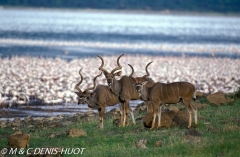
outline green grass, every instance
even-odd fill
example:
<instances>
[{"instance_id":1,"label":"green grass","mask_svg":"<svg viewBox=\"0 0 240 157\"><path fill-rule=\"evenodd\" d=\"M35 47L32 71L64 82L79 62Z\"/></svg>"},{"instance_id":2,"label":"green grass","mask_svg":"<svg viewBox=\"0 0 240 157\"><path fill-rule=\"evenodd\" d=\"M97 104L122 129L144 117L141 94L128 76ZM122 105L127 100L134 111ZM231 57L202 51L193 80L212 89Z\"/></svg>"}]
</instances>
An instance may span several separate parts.
<instances>
[{"instance_id":1,"label":"green grass","mask_svg":"<svg viewBox=\"0 0 240 157\"><path fill-rule=\"evenodd\" d=\"M160 156L183 157L187 156L206 157L214 157L218 156L231 157L239 156L240 152L240 99L236 99L231 105L224 105L217 107L209 105L202 110L198 110L198 120L199 124L196 130L203 135L190 142L186 141L184 135L187 129L183 127L178 127L164 128L151 130L143 128L143 124L139 123L135 126L122 127L120 128L112 124L113 118L104 119L104 129L101 130L97 127L99 123L97 119L86 122L79 122L67 127L37 130L33 132L28 128L23 129L23 132L31 134L30 144L29 148L42 148L52 146L52 147L71 148L86 148L84 152L81 156L118 157L131 157L147 156L149 157ZM68 137L65 132L71 128L83 129L87 132L88 136L84 137L74 138ZM9 128L4 129L0 129L0 148L6 147L7 143L7 136L15 132ZM135 145L135 140L146 138L149 142L146 149L137 148ZM155 142L160 140L163 141L162 147L155 147ZM50 133L60 133L60 135L53 138L49 138ZM197 102L207 102L201 99ZM135 115L135 118L139 116L141 115ZM67 157L72 155L63 155Z\"/></svg>"}]
</instances>

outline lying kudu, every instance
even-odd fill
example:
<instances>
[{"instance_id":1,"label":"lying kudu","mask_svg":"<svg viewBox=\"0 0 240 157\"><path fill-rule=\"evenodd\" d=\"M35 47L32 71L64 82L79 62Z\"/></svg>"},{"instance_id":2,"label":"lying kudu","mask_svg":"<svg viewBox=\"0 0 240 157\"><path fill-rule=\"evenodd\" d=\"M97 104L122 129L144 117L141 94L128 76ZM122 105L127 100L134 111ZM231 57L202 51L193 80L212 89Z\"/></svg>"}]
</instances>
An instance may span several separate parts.
<instances>
[{"instance_id":1,"label":"lying kudu","mask_svg":"<svg viewBox=\"0 0 240 157\"><path fill-rule=\"evenodd\" d=\"M154 128L155 124L156 115L158 115L158 128L162 127L161 126L161 113L162 105L176 103L182 100L186 107L189 113L189 119L188 128L190 128L192 123L192 111L194 114L195 124L197 127L197 111L196 109L190 102L193 97L194 101L196 98L196 92L195 87L193 84L186 82L176 82L167 84L163 83L157 82L151 87L147 87L146 85L148 81L148 76L150 75L146 75L140 78L135 78L131 76L130 77L131 81L141 96L142 100L148 100L152 103L153 109L153 118L151 128L152 129ZM132 69L133 71L132 65L128 64Z\"/></svg>"},{"instance_id":2,"label":"lying kudu","mask_svg":"<svg viewBox=\"0 0 240 157\"><path fill-rule=\"evenodd\" d=\"M97 85L96 89L94 89L96 85L96 81L97 77L101 76L102 73L93 78L93 82L94 86L86 89L82 92L82 91L79 87L80 84L82 83L83 77L81 73L82 68L81 70L80 68L79 74L81 78L81 80L75 85L75 89L79 92L75 92L78 96L79 97L78 101L78 105L80 104L84 104L86 103L90 109L91 108L98 109L100 122L99 126L101 130L103 127L103 117L105 112L105 108L108 106L113 106L119 103L119 101L118 97L113 94L108 87L109 86L101 85ZM123 115L122 112L122 108L120 104L120 115L121 119ZM92 90L94 91L89 91Z\"/></svg>"},{"instance_id":3,"label":"lying kudu","mask_svg":"<svg viewBox=\"0 0 240 157\"><path fill-rule=\"evenodd\" d=\"M118 80L114 77L122 75L121 74L121 71L117 71L122 69L122 67L119 62L120 58L125 54L121 54L117 59L117 63L118 67L115 68L110 72L103 68L104 64L104 60L101 58L103 57L97 56L101 59L102 63L98 70L100 70L104 73L105 77L107 80L108 85L111 91L118 97L120 102L123 103L124 103L124 119L122 125L123 126L128 126L129 124L128 115L130 109L133 121L133 125L137 124L136 123L132 112L129 106L129 101L132 100L136 100L140 99L139 94L135 89L130 80L129 76L121 76L123 77L119 80ZM147 87L151 86L155 83L151 80L150 79L146 85Z\"/></svg>"}]
</instances>

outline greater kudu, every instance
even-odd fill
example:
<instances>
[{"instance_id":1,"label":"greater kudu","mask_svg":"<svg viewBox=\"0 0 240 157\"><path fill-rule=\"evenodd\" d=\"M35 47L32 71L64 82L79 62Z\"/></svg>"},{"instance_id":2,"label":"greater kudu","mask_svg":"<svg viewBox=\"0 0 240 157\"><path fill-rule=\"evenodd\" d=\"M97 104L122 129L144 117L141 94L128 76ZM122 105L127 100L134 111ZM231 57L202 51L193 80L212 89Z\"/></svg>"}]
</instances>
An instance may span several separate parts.
<instances>
[{"instance_id":1,"label":"greater kudu","mask_svg":"<svg viewBox=\"0 0 240 157\"><path fill-rule=\"evenodd\" d=\"M188 82L176 82L167 84L163 83L157 82L151 87L147 87L146 85L148 81L147 76L148 75L146 75L141 78L135 78L131 75L130 77L131 81L140 95L143 100L147 100L151 102L153 107L153 118L151 128L152 129L154 128L155 124L156 115L158 115L158 128L162 127L161 126L161 113L162 105L167 104L171 104L176 103L182 100L186 107L189 113L189 119L188 128L190 128L192 123L192 111L194 114L195 124L197 127L197 111L196 109L190 102L193 97L194 101L196 98L196 90L194 85ZM132 65L128 64L132 69L133 71Z\"/></svg>"},{"instance_id":2,"label":"greater kudu","mask_svg":"<svg viewBox=\"0 0 240 157\"><path fill-rule=\"evenodd\" d=\"M133 125L135 125L136 124L133 113L129 106L129 101L132 100L136 100L140 99L139 94L132 85L131 80L130 82L129 76L125 76L127 75L122 76L120 80L118 80L114 77L122 75L121 74L121 71L117 71L122 69L122 67L119 62L120 58L125 54L121 54L117 59L117 63L118 67L115 68L110 72L103 68L104 64L104 61L102 57L98 56L101 59L102 63L98 70L100 70L104 73L105 77L107 80L108 85L112 92L118 97L120 102L124 104L124 119L122 125L123 126L128 126L129 124L128 115L130 109L132 117L133 121ZM150 86L154 84L154 82L149 80L149 81L146 85L146 86Z\"/></svg>"},{"instance_id":3,"label":"greater kudu","mask_svg":"<svg viewBox=\"0 0 240 157\"><path fill-rule=\"evenodd\" d=\"M98 109L100 122L99 126L101 130L103 127L103 117L105 112L105 108L108 106L113 106L119 103L119 100L117 96L112 93L108 87L109 86L101 85L97 85L97 87L95 89L96 84L96 80L102 73L93 78L93 87L88 88L83 91L79 88L79 85L82 83L83 79L81 72L82 69L80 69L79 74L81 78L81 79L75 86L75 90L76 88L77 92L75 92L78 96L79 97L78 101L78 105L80 104L84 104L86 103L90 109L91 108ZM120 115L122 118L122 108L120 105ZM94 91L89 91L92 90Z\"/></svg>"}]
</instances>

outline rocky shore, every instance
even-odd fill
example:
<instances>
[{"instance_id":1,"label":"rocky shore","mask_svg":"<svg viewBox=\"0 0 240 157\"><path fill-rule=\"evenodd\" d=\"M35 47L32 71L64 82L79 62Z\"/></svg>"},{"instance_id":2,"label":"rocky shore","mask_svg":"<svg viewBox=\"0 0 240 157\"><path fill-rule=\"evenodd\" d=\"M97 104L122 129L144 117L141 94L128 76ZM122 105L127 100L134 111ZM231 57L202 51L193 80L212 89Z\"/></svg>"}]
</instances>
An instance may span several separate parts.
<instances>
[{"instance_id":1,"label":"rocky shore","mask_svg":"<svg viewBox=\"0 0 240 157\"><path fill-rule=\"evenodd\" d=\"M98 113L91 111L89 111L84 113L80 112L70 116L66 116L58 115L60 116L42 117L36 117L34 118L30 116L21 119L17 117L13 121L7 120L0 120L0 128L10 128L13 130L21 130L26 127L30 129L34 132L35 130L42 129L46 129L58 127L62 127L70 125L74 123L92 120L98 120ZM188 113L185 107L181 104L167 106L164 110L162 114L162 127L169 127L172 125L187 125L188 119ZM219 92L218 93L206 95L201 95L201 93L197 93L198 98L203 98L207 100L209 104L201 103L192 103L198 110L202 110L210 104L214 106L219 106L224 104L228 104L234 101L223 93ZM150 126L152 118L152 113L147 113L147 107L144 103L140 103L135 107L134 114L140 115L140 117L135 117L138 122L143 123L144 126L148 128ZM104 114L105 118L109 117L113 117L113 125L119 125L119 118L120 112L119 108L115 108Z\"/></svg>"}]
</instances>

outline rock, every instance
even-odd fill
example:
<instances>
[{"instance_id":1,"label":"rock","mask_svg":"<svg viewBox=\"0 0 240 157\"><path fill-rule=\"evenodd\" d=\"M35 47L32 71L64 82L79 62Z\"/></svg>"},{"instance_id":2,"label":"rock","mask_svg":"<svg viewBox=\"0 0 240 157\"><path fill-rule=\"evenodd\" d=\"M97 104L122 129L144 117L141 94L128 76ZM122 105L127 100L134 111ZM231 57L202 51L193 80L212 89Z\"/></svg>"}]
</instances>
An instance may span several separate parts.
<instances>
[{"instance_id":1,"label":"rock","mask_svg":"<svg viewBox=\"0 0 240 157\"><path fill-rule=\"evenodd\" d=\"M87 136L87 133L84 131L80 129L77 129L73 128L71 129L67 132L67 135L70 137L76 137Z\"/></svg>"},{"instance_id":2,"label":"rock","mask_svg":"<svg viewBox=\"0 0 240 157\"><path fill-rule=\"evenodd\" d=\"M7 126L7 121L1 121L0 124L0 128L6 128Z\"/></svg>"},{"instance_id":3,"label":"rock","mask_svg":"<svg viewBox=\"0 0 240 157\"><path fill-rule=\"evenodd\" d=\"M162 126L165 127L170 127L172 123L173 119L177 113L173 111L165 111L161 113L161 128ZM148 113L144 116L143 121L144 127L149 128L150 128L152 123L153 116L152 114L154 113ZM156 115L155 127L157 127L158 122L158 118Z\"/></svg>"},{"instance_id":4,"label":"rock","mask_svg":"<svg viewBox=\"0 0 240 157\"><path fill-rule=\"evenodd\" d=\"M51 139L55 137L55 134L51 134L49 137L50 139L51 137Z\"/></svg>"},{"instance_id":5,"label":"rock","mask_svg":"<svg viewBox=\"0 0 240 157\"><path fill-rule=\"evenodd\" d=\"M50 139L63 136L64 135L66 135L66 132L50 132L52 133L48 133L43 136L47 137L50 138Z\"/></svg>"},{"instance_id":6,"label":"rock","mask_svg":"<svg viewBox=\"0 0 240 157\"><path fill-rule=\"evenodd\" d=\"M13 148L27 148L29 146L30 134L14 134L16 135L11 135L8 139L8 147Z\"/></svg>"},{"instance_id":7,"label":"rock","mask_svg":"<svg viewBox=\"0 0 240 157\"><path fill-rule=\"evenodd\" d=\"M145 149L146 147L147 149L146 144L148 144L149 143L147 139L139 139L141 140L137 140L135 143L136 147Z\"/></svg>"},{"instance_id":8,"label":"rock","mask_svg":"<svg viewBox=\"0 0 240 157\"><path fill-rule=\"evenodd\" d=\"M155 147L162 147L163 143L163 141L159 140L161 141L156 141L155 143Z\"/></svg>"},{"instance_id":9,"label":"rock","mask_svg":"<svg viewBox=\"0 0 240 157\"><path fill-rule=\"evenodd\" d=\"M13 130L17 130L16 129L21 127L22 125L22 121L20 119L16 118L13 120L13 121L8 123L9 126L12 127Z\"/></svg>"},{"instance_id":10,"label":"rock","mask_svg":"<svg viewBox=\"0 0 240 157\"><path fill-rule=\"evenodd\" d=\"M23 121L27 124L31 122L32 120L33 122L33 118L30 116L26 117L25 117Z\"/></svg>"},{"instance_id":11,"label":"rock","mask_svg":"<svg viewBox=\"0 0 240 157\"><path fill-rule=\"evenodd\" d=\"M14 118L13 122L16 123L21 121L22 120L18 117L17 117L15 118Z\"/></svg>"},{"instance_id":12,"label":"rock","mask_svg":"<svg viewBox=\"0 0 240 157\"><path fill-rule=\"evenodd\" d=\"M216 92L218 93L211 94L207 96L207 100L212 104L217 106L221 104L225 104L233 101L234 100L227 97L225 97L225 95L221 92Z\"/></svg>"}]
</instances>

